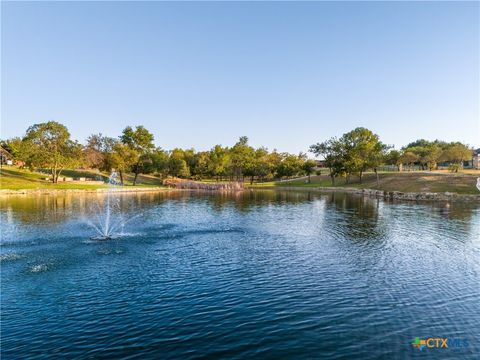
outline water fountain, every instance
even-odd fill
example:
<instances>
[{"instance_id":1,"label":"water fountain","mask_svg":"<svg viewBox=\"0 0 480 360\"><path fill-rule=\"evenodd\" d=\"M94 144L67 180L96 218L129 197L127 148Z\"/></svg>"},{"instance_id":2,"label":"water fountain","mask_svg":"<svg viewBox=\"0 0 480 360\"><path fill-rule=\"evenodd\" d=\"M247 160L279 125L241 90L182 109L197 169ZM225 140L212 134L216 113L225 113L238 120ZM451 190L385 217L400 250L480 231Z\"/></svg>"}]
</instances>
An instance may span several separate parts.
<instances>
[{"instance_id":1,"label":"water fountain","mask_svg":"<svg viewBox=\"0 0 480 360\"><path fill-rule=\"evenodd\" d=\"M102 207L98 202L96 205L95 214L96 222L88 221L89 225L97 232L96 236L91 237L92 240L104 240L113 239L121 235L123 231L124 221L123 217L120 211L120 207L118 199L112 199L112 194L113 190L118 184L117 180L118 176L116 172L113 170L108 179L108 186L107 195Z\"/></svg>"}]
</instances>

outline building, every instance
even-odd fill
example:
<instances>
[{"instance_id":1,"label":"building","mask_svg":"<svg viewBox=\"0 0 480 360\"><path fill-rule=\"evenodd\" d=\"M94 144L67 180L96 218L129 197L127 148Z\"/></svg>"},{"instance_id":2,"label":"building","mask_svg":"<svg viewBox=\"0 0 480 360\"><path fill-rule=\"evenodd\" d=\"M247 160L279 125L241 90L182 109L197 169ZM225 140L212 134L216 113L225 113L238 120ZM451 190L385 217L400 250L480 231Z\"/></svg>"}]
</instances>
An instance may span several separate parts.
<instances>
[{"instance_id":1,"label":"building","mask_svg":"<svg viewBox=\"0 0 480 360\"><path fill-rule=\"evenodd\" d=\"M462 167L465 169L480 169L480 147L479 149L473 150L472 151L472 159L463 161ZM449 161L442 161L437 164L439 170L440 169L448 169L450 165L452 165L453 164Z\"/></svg>"},{"instance_id":2,"label":"building","mask_svg":"<svg viewBox=\"0 0 480 360\"><path fill-rule=\"evenodd\" d=\"M14 159L11 153L3 147L0 146L0 164L3 165L15 165L20 167L24 167L25 166L25 162L20 160L14 160Z\"/></svg>"},{"instance_id":3,"label":"building","mask_svg":"<svg viewBox=\"0 0 480 360\"><path fill-rule=\"evenodd\" d=\"M480 169L480 148L473 150L472 163L472 167L475 169Z\"/></svg>"},{"instance_id":4,"label":"building","mask_svg":"<svg viewBox=\"0 0 480 360\"><path fill-rule=\"evenodd\" d=\"M11 154L7 150L0 146L0 164L2 165L6 164L7 165L12 165L13 163L13 158Z\"/></svg>"}]
</instances>

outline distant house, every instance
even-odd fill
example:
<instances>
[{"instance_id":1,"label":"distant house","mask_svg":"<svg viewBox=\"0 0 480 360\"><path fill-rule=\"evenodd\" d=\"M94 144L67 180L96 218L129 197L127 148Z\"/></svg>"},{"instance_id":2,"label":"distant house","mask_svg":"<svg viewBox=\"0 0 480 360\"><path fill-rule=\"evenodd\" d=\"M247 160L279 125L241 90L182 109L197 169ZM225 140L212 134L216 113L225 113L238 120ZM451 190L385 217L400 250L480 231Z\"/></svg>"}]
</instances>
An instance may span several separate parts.
<instances>
[{"instance_id":1,"label":"distant house","mask_svg":"<svg viewBox=\"0 0 480 360\"><path fill-rule=\"evenodd\" d=\"M14 164L20 167L21 167L25 166L25 162L20 160L14 160L12 155L9 151L4 148L0 146L0 164L3 165L14 165Z\"/></svg>"},{"instance_id":2,"label":"distant house","mask_svg":"<svg viewBox=\"0 0 480 360\"><path fill-rule=\"evenodd\" d=\"M12 165L13 163L13 158L11 154L7 150L0 146L0 164Z\"/></svg>"},{"instance_id":3,"label":"distant house","mask_svg":"<svg viewBox=\"0 0 480 360\"><path fill-rule=\"evenodd\" d=\"M316 164L316 168L325 168L326 166L326 161L324 160L315 160Z\"/></svg>"},{"instance_id":4,"label":"distant house","mask_svg":"<svg viewBox=\"0 0 480 360\"><path fill-rule=\"evenodd\" d=\"M480 148L473 150L472 163L472 167L475 169L480 169Z\"/></svg>"},{"instance_id":5,"label":"distant house","mask_svg":"<svg viewBox=\"0 0 480 360\"><path fill-rule=\"evenodd\" d=\"M480 147L479 149L473 150L472 151L472 159L463 161L462 167L465 169L480 169ZM438 165L438 169L447 169L452 163L449 161L443 161L436 164Z\"/></svg>"}]
</instances>

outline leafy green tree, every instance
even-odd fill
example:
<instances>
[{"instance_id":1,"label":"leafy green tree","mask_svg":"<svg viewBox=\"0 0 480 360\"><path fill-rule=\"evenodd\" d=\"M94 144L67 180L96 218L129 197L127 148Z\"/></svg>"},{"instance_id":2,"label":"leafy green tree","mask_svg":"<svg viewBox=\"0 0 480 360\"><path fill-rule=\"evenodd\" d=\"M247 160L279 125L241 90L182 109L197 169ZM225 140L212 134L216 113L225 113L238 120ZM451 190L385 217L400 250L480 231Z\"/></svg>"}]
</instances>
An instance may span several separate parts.
<instances>
[{"instance_id":1,"label":"leafy green tree","mask_svg":"<svg viewBox=\"0 0 480 360\"><path fill-rule=\"evenodd\" d=\"M412 142L408 144L404 147L404 149L413 148L423 148L427 147L431 145L431 142L427 140L423 139L419 139L417 140Z\"/></svg>"},{"instance_id":2,"label":"leafy green tree","mask_svg":"<svg viewBox=\"0 0 480 360\"><path fill-rule=\"evenodd\" d=\"M414 146L416 147L412 147L404 148L404 153L410 153L415 155L417 160L415 161L420 165L422 170L425 170L426 166L426 162L425 160L428 153L427 147Z\"/></svg>"},{"instance_id":3,"label":"leafy green tree","mask_svg":"<svg viewBox=\"0 0 480 360\"><path fill-rule=\"evenodd\" d=\"M311 174L313 173L316 166L316 162L313 160L307 160L303 163L302 168L302 169L308 177L308 183L311 183Z\"/></svg>"},{"instance_id":4,"label":"leafy green tree","mask_svg":"<svg viewBox=\"0 0 480 360\"><path fill-rule=\"evenodd\" d=\"M176 177L184 178L188 178L190 175L190 173L188 165L184 158L184 150L177 148L171 151L168 164L169 174Z\"/></svg>"},{"instance_id":5,"label":"leafy green tree","mask_svg":"<svg viewBox=\"0 0 480 360\"><path fill-rule=\"evenodd\" d=\"M132 166L132 170L134 174L134 178L133 185L136 185L138 174L144 171L150 166L151 160L150 155L155 148L154 142L154 137L144 126L138 126L134 129L128 125L123 131L122 135L120 136L121 142L136 152L137 156L136 160Z\"/></svg>"},{"instance_id":6,"label":"leafy green tree","mask_svg":"<svg viewBox=\"0 0 480 360\"><path fill-rule=\"evenodd\" d=\"M402 155L400 156L399 161L402 164L409 166L409 167L419 161L419 156L416 154L412 152L408 151L404 151Z\"/></svg>"},{"instance_id":7,"label":"leafy green tree","mask_svg":"<svg viewBox=\"0 0 480 360\"><path fill-rule=\"evenodd\" d=\"M463 162L472 158L472 150L465 145L460 143L452 143L445 149L441 155L441 160L451 162L450 170L456 172L463 167Z\"/></svg>"},{"instance_id":8,"label":"leafy green tree","mask_svg":"<svg viewBox=\"0 0 480 360\"><path fill-rule=\"evenodd\" d=\"M207 167L209 175L218 179L223 176L226 176L229 168L230 168L230 152L228 148L225 148L220 145L216 145L209 151L209 158Z\"/></svg>"},{"instance_id":9,"label":"leafy green tree","mask_svg":"<svg viewBox=\"0 0 480 360\"><path fill-rule=\"evenodd\" d=\"M193 148L189 149L183 150L183 157L186 162L188 167L191 174L194 172L196 157L196 153L194 149Z\"/></svg>"},{"instance_id":10,"label":"leafy green tree","mask_svg":"<svg viewBox=\"0 0 480 360\"><path fill-rule=\"evenodd\" d=\"M288 178L297 175L301 172L302 168L303 162L304 161L301 156L286 153L283 158L278 167L277 172L278 177L286 177Z\"/></svg>"},{"instance_id":11,"label":"leafy green tree","mask_svg":"<svg viewBox=\"0 0 480 360\"><path fill-rule=\"evenodd\" d=\"M438 165L438 163L443 152L443 150L437 145L435 145L430 148L425 160L429 170L431 171L437 169Z\"/></svg>"},{"instance_id":12,"label":"leafy green tree","mask_svg":"<svg viewBox=\"0 0 480 360\"><path fill-rule=\"evenodd\" d=\"M87 139L86 145L83 150L84 162L87 167L92 168L98 169L102 171L110 171L116 167L114 163L118 161L114 157L114 148L117 143L119 143L119 140L114 138L108 137L101 134L91 134Z\"/></svg>"},{"instance_id":13,"label":"leafy green tree","mask_svg":"<svg viewBox=\"0 0 480 360\"><path fill-rule=\"evenodd\" d=\"M190 175L189 169L187 164L185 160L180 158L172 157L169 160L169 174L176 177L185 178L189 177Z\"/></svg>"},{"instance_id":14,"label":"leafy green tree","mask_svg":"<svg viewBox=\"0 0 480 360\"><path fill-rule=\"evenodd\" d=\"M54 121L50 121L45 123L36 124L28 128L25 136L22 141L25 152L23 155L28 166L36 168L49 168L52 176L53 183L57 183L61 173L65 168L77 166L81 164L82 156L82 146L77 142L70 139L70 134L67 128L63 125Z\"/></svg>"},{"instance_id":15,"label":"leafy green tree","mask_svg":"<svg viewBox=\"0 0 480 360\"><path fill-rule=\"evenodd\" d=\"M376 182L377 188L379 185L379 178L378 167L385 163L386 155L387 152L389 148L388 146L382 143L378 143L378 147L375 151L370 154L369 163L368 165L373 169L376 176Z\"/></svg>"},{"instance_id":16,"label":"leafy green tree","mask_svg":"<svg viewBox=\"0 0 480 360\"><path fill-rule=\"evenodd\" d=\"M207 176L209 172L209 168L208 167L210 158L209 153L210 152L199 152L195 154L194 159L194 164L192 173L197 179L201 179Z\"/></svg>"},{"instance_id":17,"label":"leafy green tree","mask_svg":"<svg viewBox=\"0 0 480 360\"><path fill-rule=\"evenodd\" d=\"M275 148L272 152L267 155L267 160L269 164L270 172L268 176L274 177L278 176L278 171L280 164L283 159L283 156L280 152L279 154Z\"/></svg>"},{"instance_id":18,"label":"leafy green tree","mask_svg":"<svg viewBox=\"0 0 480 360\"><path fill-rule=\"evenodd\" d=\"M437 163L442 153L442 149L437 144L433 144L424 149L427 149L423 158L423 161L426 165L430 171L431 171L437 168Z\"/></svg>"},{"instance_id":19,"label":"leafy green tree","mask_svg":"<svg viewBox=\"0 0 480 360\"><path fill-rule=\"evenodd\" d=\"M272 165L270 161L269 153L267 149L263 147L261 147L255 150L254 157L253 170L251 174L251 183L252 185L255 176L262 181L272 172Z\"/></svg>"},{"instance_id":20,"label":"leafy green tree","mask_svg":"<svg viewBox=\"0 0 480 360\"><path fill-rule=\"evenodd\" d=\"M402 153L400 151L396 150L392 149L394 150L390 150L385 156L385 163L388 165L396 165L399 172L400 170L401 161L400 161Z\"/></svg>"},{"instance_id":21,"label":"leafy green tree","mask_svg":"<svg viewBox=\"0 0 480 360\"><path fill-rule=\"evenodd\" d=\"M153 173L155 172L161 176L161 177L165 177L168 173L168 169L169 157L166 151L162 150L161 148L157 148L157 149L150 153L149 158L150 156L149 168L146 169L148 173Z\"/></svg>"},{"instance_id":22,"label":"leafy green tree","mask_svg":"<svg viewBox=\"0 0 480 360\"><path fill-rule=\"evenodd\" d=\"M113 145L112 150L108 157L108 162L109 170L115 169L118 173L120 177L120 181L123 186L124 184L124 173L130 170L134 164L138 163L138 152L127 145L121 142L115 142Z\"/></svg>"},{"instance_id":23,"label":"leafy green tree","mask_svg":"<svg viewBox=\"0 0 480 360\"><path fill-rule=\"evenodd\" d=\"M113 163L112 156L113 153L114 155L114 148L117 143L119 143L119 140L111 137L103 136L101 139L101 149L103 157L103 160L99 168L99 170L106 171L110 171L115 167Z\"/></svg>"},{"instance_id":24,"label":"leafy green tree","mask_svg":"<svg viewBox=\"0 0 480 360\"><path fill-rule=\"evenodd\" d=\"M387 147L380 141L378 136L368 129L359 127L345 134L340 139L332 138L325 142L312 145L309 150L316 155L324 157L326 164L329 168L332 179L332 184L334 184L336 176L345 174L348 182L351 174L358 174L361 183L363 174L368 169L374 169L378 177L377 167L382 163Z\"/></svg>"},{"instance_id":25,"label":"leafy green tree","mask_svg":"<svg viewBox=\"0 0 480 360\"><path fill-rule=\"evenodd\" d=\"M9 139L0 141L0 146L1 144L2 148L9 152L13 159L19 161L25 161L26 159L26 154L28 153L28 149L26 148L25 144L20 137L16 137Z\"/></svg>"},{"instance_id":26,"label":"leafy green tree","mask_svg":"<svg viewBox=\"0 0 480 360\"><path fill-rule=\"evenodd\" d=\"M361 127L359 127L343 135L340 140L343 144L345 151L346 149L345 165L347 176L351 174L357 173L361 183L363 174L368 168L376 169L382 160L382 156L385 151L386 147L383 143L381 143L378 136L368 129Z\"/></svg>"},{"instance_id":27,"label":"leafy green tree","mask_svg":"<svg viewBox=\"0 0 480 360\"><path fill-rule=\"evenodd\" d=\"M95 169L99 169L103 166L105 158L104 143L104 136L100 133L98 134L93 134L88 137L83 152L85 163L85 165L89 168Z\"/></svg>"},{"instance_id":28,"label":"leafy green tree","mask_svg":"<svg viewBox=\"0 0 480 360\"><path fill-rule=\"evenodd\" d=\"M449 145L442 141L437 140L433 141L429 141L424 139L420 139L410 143L401 149L405 152L409 152L415 154L417 157L417 164L418 162L423 170L427 169L432 170L436 168L438 162L443 150Z\"/></svg>"},{"instance_id":29,"label":"leafy green tree","mask_svg":"<svg viewBox=\"0 0 480 360\"><path fill-rule=\"evenodd\" d=\"M315 144L310 147L310 151L316 155L324 158L326 166L329 167L332 186L335 186L335 178L346 173L346 163L347 153L345 148L344 143L335 137L334 137L324 142Z\"/></svg>"},{"instance_id":30,"label":"leafy green tree","mask_svg":"<svg viewBox=\"0 0 480 360\"><path fill-rule=\"evenodd\" d=\"M231 173L235 176L237 180L243 179L243 176L250 176L254 173L255 152L253 148L248 145L248 138L245 136L239 138L239 140L230 150L230 159Z\"/></svg>"}]
</instances>

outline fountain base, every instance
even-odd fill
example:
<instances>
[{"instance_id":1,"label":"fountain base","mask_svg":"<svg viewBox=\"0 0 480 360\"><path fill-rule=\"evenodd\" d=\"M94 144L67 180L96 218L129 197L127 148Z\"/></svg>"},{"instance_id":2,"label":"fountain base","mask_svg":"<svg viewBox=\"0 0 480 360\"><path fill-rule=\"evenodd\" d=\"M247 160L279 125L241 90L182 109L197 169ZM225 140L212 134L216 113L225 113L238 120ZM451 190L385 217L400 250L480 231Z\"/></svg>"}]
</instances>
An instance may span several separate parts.
<instances>
[{"instance_id":1,"label":"fountain base","mask_svg":"<svg viewBox=\"0 0 480 360\"><path fill-rule=\"evenodd\" d=\"M112 240L118 238L118 236L112 235L102 235L100 236L94 236L89 238L92 240L98 240L102 241L107 240Z\"/></svg>"}]
</instances>

